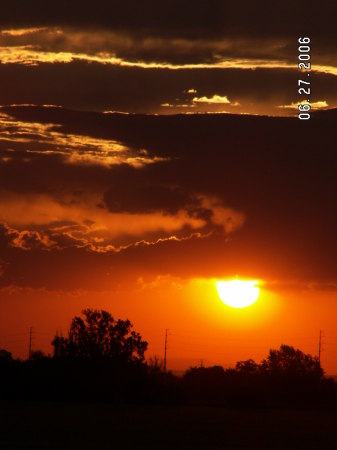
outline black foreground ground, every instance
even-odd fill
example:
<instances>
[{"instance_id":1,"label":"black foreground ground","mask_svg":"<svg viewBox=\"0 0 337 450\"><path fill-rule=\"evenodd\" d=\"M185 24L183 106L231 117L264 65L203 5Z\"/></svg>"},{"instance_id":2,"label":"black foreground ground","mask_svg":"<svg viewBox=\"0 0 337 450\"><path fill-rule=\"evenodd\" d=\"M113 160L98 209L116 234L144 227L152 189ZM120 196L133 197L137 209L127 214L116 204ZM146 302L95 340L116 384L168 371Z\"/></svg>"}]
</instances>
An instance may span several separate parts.
<instances>
[{"instance_id":1,"label":"black foreground ground","mask_svg":"<svg viewBox=\"0 0 337 450\"><path fill-rule=\"evenodd\" d=\"M276 410L234 410L215 407L175 407L92 404L38 403L9 402L0 404L0 450L33 449L59 450L68 449L139 449L174 450L178 449L209 450L217 449L274 450L312 450L337 450L337 411Z\"/></svg>"}]
</instances>

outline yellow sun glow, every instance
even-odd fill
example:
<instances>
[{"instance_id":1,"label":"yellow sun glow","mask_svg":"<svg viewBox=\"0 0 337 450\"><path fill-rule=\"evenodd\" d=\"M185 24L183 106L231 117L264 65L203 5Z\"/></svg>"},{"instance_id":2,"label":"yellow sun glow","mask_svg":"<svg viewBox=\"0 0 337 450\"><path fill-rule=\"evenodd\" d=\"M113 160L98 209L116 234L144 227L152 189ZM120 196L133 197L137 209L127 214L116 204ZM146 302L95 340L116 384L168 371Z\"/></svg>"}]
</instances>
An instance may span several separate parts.
<instances>
[{"instance_id":1,"label":"yellow sun glow","mask_svg":"<svg viewBox=\"0 0 337 450\"><path fill-rule=\"evenodd\" d=\"M245 281L236 279L234 280L224 281L220 281L216 282L216 286L218 294L221 300L227 305L234 308L244 308L249 306L256 302L259 296L260 291L258 287L258 281Z\"/></svg>"}]
</instances>

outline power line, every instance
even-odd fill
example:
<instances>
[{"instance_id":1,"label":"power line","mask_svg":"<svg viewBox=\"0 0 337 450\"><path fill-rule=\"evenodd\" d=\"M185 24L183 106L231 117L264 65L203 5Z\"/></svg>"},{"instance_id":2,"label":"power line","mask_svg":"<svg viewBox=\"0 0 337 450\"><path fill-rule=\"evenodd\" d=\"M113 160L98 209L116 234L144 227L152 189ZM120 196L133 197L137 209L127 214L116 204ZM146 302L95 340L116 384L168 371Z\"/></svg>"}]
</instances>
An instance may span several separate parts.
<instances>
[{"instance_id":1,"label":"power line","mask_svg":"<svg viewBox=\"0 0 337 450\"><path fill-rule=\"evenodd\" d=\"M29 359L31 359L32 349L33 333L33 328L31 325L29 333Z\"/></svg>"},{"instance_id":2,"label":"power line","mask_svg":"<svg viewBox=\"0 0 337 450\"><path fill-rule=\"evenodd\" d=\"M165 332L165 339L164 356L164 373L166 373L167 354L167 347L168 333L168 329L166 329Z\"/></svg>"},{"instance_id":3,"label":"power line","mask_svg":"<svg viewBox=\"0 0 337 450\"><path fill-rule=\"evenodd\" d=\"M320 330L319 335L319 339L318 356L318 360L320 364L321 358L322 346L322 342L323 332L324 331Z\"/></svg>"}]
</instances>

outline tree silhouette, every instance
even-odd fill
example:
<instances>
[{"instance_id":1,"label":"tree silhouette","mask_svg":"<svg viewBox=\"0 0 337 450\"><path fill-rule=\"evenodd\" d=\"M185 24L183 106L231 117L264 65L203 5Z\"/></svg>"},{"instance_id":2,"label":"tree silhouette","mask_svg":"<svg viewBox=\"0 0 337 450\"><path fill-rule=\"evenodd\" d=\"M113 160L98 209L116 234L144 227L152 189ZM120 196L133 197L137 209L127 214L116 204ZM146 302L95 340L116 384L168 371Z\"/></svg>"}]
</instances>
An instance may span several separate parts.
<instances>
[{"instance_id":1,"label":"tree silhouette","mask_svg":"<svg viewBox=\"0 0 337 450\"><path fill-rule=\"evenodd\" d=\"M0 349L0 361L6 361L4 362L12 361L12 353L4 349Z\"/></svg>"},{"instance_id":2,"label":"tree silhouette","mask_svg":"<svg viewBox=\"0 0 337 450\"><path fill-rule=\"evenodd\" d=\"M266 373L277 376L284 376L309 377L313 379L320 379L324 373L320 365L320 363L317 357L313 357L309 354L304 353L300 350L288 345L281 345L279 350L270 349L267 359L263 360L261 364L262 370Z\"/></svg>"},{"instance_id":3,"label":"tree silhouette","mask_svg":"<svg viewBox=\"0 0 337 450\"><path fill-rule=\"evenodd\" d=\"M253 359L247 359L249 360L239 361L236 363L235 370L243 374L256 374L260 372L260 365L256 363Z\"/></svg>"},{"instance_id":4,"label":"tree silhouette","mask_svg":"<svg viewBox=\"0 0 337 450\"><path fill-rule=\"evenodd\" d=\"M35 351L31 351L30 358L31 361L40 361L48 358L48 357L43 351L39 350L33 350Z\"/></svg>"},{"instance_id":5,"label":"tree silhouette","mask_svg":"<svg viewBox=\"0 0 337 450\"><path fill-rule=\"evenodd\" d=\"M81 312L85 319L76 316L72 320L69 332L67 337L55 336L52 342L55 358L73 358L87 360L99 360L106 359L118 361L122 363L141 362L144 360L144 354L147 348L147 342L143 341L140 334L132 330L132 323L128 320L115 320L109 312L102 310L85 309Z\"/></svg>"}]
</instances>

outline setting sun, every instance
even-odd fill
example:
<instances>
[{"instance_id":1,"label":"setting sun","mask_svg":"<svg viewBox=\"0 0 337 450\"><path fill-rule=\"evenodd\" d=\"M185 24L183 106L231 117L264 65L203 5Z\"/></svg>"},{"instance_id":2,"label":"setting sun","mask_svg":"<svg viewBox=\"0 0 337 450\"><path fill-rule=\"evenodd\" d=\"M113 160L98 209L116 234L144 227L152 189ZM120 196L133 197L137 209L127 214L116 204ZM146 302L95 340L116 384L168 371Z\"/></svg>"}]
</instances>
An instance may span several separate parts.
<instances>
[{"instance_id":1,"label":"setting sun","mask_svg":"<svg viewBox=\"0 0 337 450\"><path fill-rule=\"evenodd\" d=\"M218 294L221 300L228 306L235 308L244 308L249 306L256 302L259 296L260 291L258 287L257 288L258 283L256 280L252 281L246 281L235 279L236 280L222 281L218 281L216 284Z\"/></svg>"}]
</instances>

